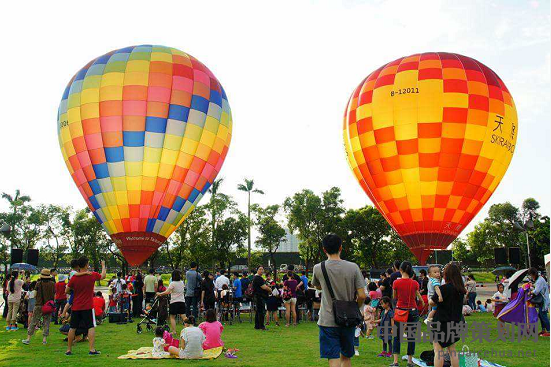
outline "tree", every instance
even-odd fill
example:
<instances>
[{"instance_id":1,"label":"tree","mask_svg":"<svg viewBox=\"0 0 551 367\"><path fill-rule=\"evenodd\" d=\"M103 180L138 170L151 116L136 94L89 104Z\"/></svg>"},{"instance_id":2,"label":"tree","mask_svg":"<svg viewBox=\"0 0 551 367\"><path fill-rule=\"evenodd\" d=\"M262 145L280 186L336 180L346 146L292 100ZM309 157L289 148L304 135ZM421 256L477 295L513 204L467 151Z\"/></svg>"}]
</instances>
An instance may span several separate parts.
<instances>
[{"instance_id":1,"label":"tree","mask_svg":"<svg viewBox=\"0 0 551 367\"><path fill-rule=\"evenodd\" d=\"M468 246L474 254L476 254L477 261L482 264L488 266L491 261L494 257L493 248L497 246L495 233L496 229L489 221L485 220L475 226L474 230L467 234L467 242Z\"/></svg>"},{"instance_id":2,"label":"tree","mask_svg":"<svg viewBox=\"0 0 551 367\"><path fill-rule=\"evenodd\" d=\"M1 197L8 202L9 208L8 212L4 215L4 222L10 226L11 230L8 237L10 242L10 250L14 248L23 248L24 234L23 222L29 215L32 208L28 204L31 200L30 196L22 195L18 188L13 196L4 192Z\"/></svg>"},{"instance_id":3,"label":"tree","mask_svg":"<svg viewBox=\"0 0 551 367\"><path fill-rule=\"evenodd\" d=\"M457 260L467 264L474 265L478 263L476 254L469 248L468 242L457 237L452 243L452 248L453 258Z\"/></svg>"},{"instance_id":4,"label":"tree","mask_svg":"<svg viewBox=\"0 0 551 367\"><path fill-rule=\"evenodd\" d=\"M316 195L310 190L305 189L300 192L296 193L291 197L286 198L283 205L287 216L288 227L291 232L298 232L297 236L300 240L299 249L301 256L306 260L306 270L308 271L311 263L317 250L318 246L322 239L320 236L319 225L319 212L321 211L322 201L320 197Z\"/></svg>"},{"instance_id":5,"label":"tree","mask_svg":"<svg viewBox=\"0 0 551 367\"><path fill-rule=\"evenodd\" d=\"M236 255L243 247L243 243L247 235L248 219L242 212L235 212L232 216L225 218L218 226L216 232L216 238L214 252L217 262L219 262L221 266L227 268L229 271L232 261L236 260Z\"/></svg>"},{"instance_id":6,"label":"tree","mask_svg":"<svg viewBox=\"0 0 551 367\"><path fill-rule=\"evenodd\" d=\"M280 244L285 238L286 234L285 230L279 223L276 218L280 210L280 205L272 205L264 208L257 208L256 213L256 223L259 234L256 240L257 245L269 253L271 264L274 270L274 277L277 282L277 264L274 255Z\"/></svg>"},{"instance_id":7,"label":"tree","mask_svg":"<svg viewBox=\"0 0 551 367\"><path fill-rule=\"evenodd\" d=\"M70 223L70 207L64 207L50 204L46 206L41 206L40 210L44 215L46 231L44 236L47 242L45 250L49 251L52 257L53 265L54 267L58 267L58 263L68 247L62 240L62 237L65 232L70 230L67 224ZM55 241L55 246L49 242L52 237Z\"/></svg>"},{"instance_id":8,"label":"tree","mask_svg":"<svg viewBox=\"0 0 551 367\"><path fill-rule=\"evenodd\" d=\"M350 246L353 250L354 258L363 265L378 268L381 264L384 258L383 254L388 251L390 245L389 240L391 228L384 218L377 209L371 206L367 206L356 210L352 209L347 211L344 220L344 226L347 230L348 234L347 238L350 242Z\"/></svg>"},{"instance_id":9,"label":"tree","mask_svg":"<svg viewBox=\"0 0 551 367\"><path fill-rule=\"evenodd\" d=\"M265 194L262 190L256 189L254 187L254 180L244 178L244 184L239 184L237 188L240 191L246 192L248 197L247 206L248 229L247 238L247 250L248 248L247 257L247 264L248 268L250 267L251 249L251 193Z\"/></svg>"},{"instance_id":10,"label":"tree","mask_svg":"<svg viewBox=\"0 0 551 367\"><path fill-rule=\"evenodd\" d=\"M330 233L335 233L345 238L346 232L342 226L343 215L345 211L342 202L340 189L336 187L332 188L322 193L321 197L316 195L310 190L306 189L294 194L292 197L288 197L284 202L284 206L288 221L288 226L291 232L298 231L298 237L301 241L299 248L301 254L306 261L306 268L309 269L311 261L318 262L323 253L321 245L323 238Z\"/></svg>"},{"instance_id":11,"label":"tree","mask_svg":"<svg viewBox=\"0 0 551 367\"><path fill-rule=\"evenodd\" d=\"M210 250L210 231L208 219L206 218L207 211L205 206L197 206L180 225L169 239L164 244L163 249L168 261L169 265L174 269L182 267L186 261L190 262L195 261L199 263L206 263L212 261L212 253Z\"/></svg>"}]
</instances>

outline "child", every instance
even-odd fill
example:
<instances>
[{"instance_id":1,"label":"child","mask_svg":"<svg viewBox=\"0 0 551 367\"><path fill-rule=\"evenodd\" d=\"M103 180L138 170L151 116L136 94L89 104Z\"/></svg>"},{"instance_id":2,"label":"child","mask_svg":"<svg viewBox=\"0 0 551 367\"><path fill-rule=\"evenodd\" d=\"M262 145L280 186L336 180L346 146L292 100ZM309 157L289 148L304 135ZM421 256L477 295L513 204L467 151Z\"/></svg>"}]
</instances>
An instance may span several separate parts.
<instances>
[{"instance_id":1,"label":"child","mask_svg":"<svg viewBox=\"0 0 551 367\"><path fill-rule=\"evenodd\" d=\"M427 290L427 297L430 301L435 292L438 296L439 303L443 301L442 295L439 287L441 286L440 277L441 279L440 268L437 266L433 265L428 267L429 279ZM429 324L432 320L436 311L437 306L433 306L428 316L425 321L425 324Z\"/></svg>"},{"instance_id":2,"label":"child","mask_svg":"<svg viewBox=\"0 0 551 367\"><path fill-rule=\"evenodd\" d=\"M272 291L269 296L266 302L267 311L266 318L266 325L269 325L270 321L274 319L276 326L279 326L278 317L278 310L281 300L280 302L281 297L278 285L274 283L272 287Z\"/></svg>"},{"instance_id":3,"label":"child","mask_svg":"<svg viewBox=\"0 0 551 367\"><path fill-rule=\"evenodd\" d=\"M127 288L127 284L122 284L121 289L121 291L119 295L120 305L121 312L127 314L127 319L130 323L131 319L130 308L130 301L132 294Z\"/></svg>"},{"instance_id":4,"label":"child","mask_svg":"<svg viewBox=\"0 0 551 367\"><path fill-rule=\"evenodd\" d=\"M29 287L29 290L25 296L25 300L26 298L28 302L27 308L28 314L28 318L27 325L30 325L31 320L33 316L33 313L36 301L35 296L36 298L36 291L35 289L37 281L32 281Z\"/></svg>"},{"instance_id":5,"label":"child","mask_svg":"<svg viewBox=\"0 0 551 367\"><path fill-rule=\"evenodd\" d=\"M369 291L368 295L372 302L371 306L376 308L379 302L380 298L382 298L382 293L381 291L374 282L370 282L368 285L368 289ZM373 303L377 300L376 304Z\"/></svg>"},{"instance_id":6,"label":"child","mask_svg":"<svg viewBox=\"0 0 551 367\"><path fill-rule=\"evenodd\" d=\"M159 326L155 330L155 338L153 338L153 345L152 356L155 358L162 358L166 356L170 355L170 353L164 351L163 349L166 344L165 343L165 339L164 341L163 336L165 331L164 328Z\"/></svg>"},{"instance_id":7,"label":"child","mask_svg":"<svg viewBox=\"0 0 551 367\"><path fill-rule=\"evenodd\" d=\"M214 309L207 309L205 317L206 321L200 324L199 327L204 333L206 338L202 345L204 350L219 347L225 345L221 339L221 334L224 328L222 324L216 319L216 313Z\"/></svg>"},{"instance_id":8,"label":"child","mask_svg":"<svg viewBox=\"0 0 551 367\"><path fill-rule=\"evenodd\" d=\"M375 308L371 306L372 300L368 296L364 302L364 310L363 314L364 316L364 321L366 329L366 338L371 340L375 338L371 335L371 334L376 325L375 322L375 314L376 310Z\"/></svg>"},{"instance_id":9,"label":"child","mask_svg":"<svg viewBox=\"0 0 551 367\"><path fill-rule=\"evenodd\" d=\"M184 327L181 332L179 347L170 346L168 349L169 353L177 356L181 359L200 359L203 355L203 350L202 346L206 338L203 332L200 328L194 326L195 320L194 316L184 317Z\"/></svg>"},{"instance_id":10,"label":"child","mask_svg":"<svg viewBox=\"0 0 551 367\"><path fill-rule=\"evenodd\" d=\"M479 299L476 303L477 304L476 311L479 312L487 312L486 308L485 307Z\"/></svg>"},{"instance_id":11,"label":"child","mask_svg":"<svg viewBox=\"0 0 551 367\"><path fill-rule=\"evenodd\" d=\"M394 313L391 307L391 301L389 297L385 296L381 299L380 303L382 310L379 320L374 321L379 323L378 333L383 342L383 351L377 357L392 357L392 328L394 327L394 323L393 319Z\"/></svg>"},{"instance_id":12,"label":"child","mask_svg":"<svg viewBox=\"0 0 551 367\"><path fill-rule=\"evenodd\" d=\"M111 313L116 313L117 311L117 295L116 288L114 287L112 287L110 291L109 297L109 301L108 312Z\"/></svg>"},{"instance_id":13,"label":"child","mask_svg":"<svg viewBox=\"0 0 551 367\"><path fill-rule=\"evenodd\" d=\"M494 309L494 304L493 304L491 299L487 299L485 302L485 305L484 305L487 311L488 312L493 313Z\"/></svg>"}]
</instances>

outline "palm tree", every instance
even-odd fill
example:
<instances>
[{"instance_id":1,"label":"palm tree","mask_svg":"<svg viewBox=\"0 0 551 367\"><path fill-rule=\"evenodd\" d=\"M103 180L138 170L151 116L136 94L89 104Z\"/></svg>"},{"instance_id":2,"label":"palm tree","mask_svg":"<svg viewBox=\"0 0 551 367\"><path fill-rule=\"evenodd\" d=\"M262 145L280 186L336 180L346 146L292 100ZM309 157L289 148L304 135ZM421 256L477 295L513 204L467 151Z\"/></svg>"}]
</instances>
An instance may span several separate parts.
<instances>
[{"instance_id":1,"label":"palm tree","mask_svg":"<svg viewBox=\"0 0 551 367\"><path fill-rule=\"evenodd\" d=\"M247 213L248 217L248 249L247 266L250 272L251 247L251 193L256 193L264 195L263 191L258 189L254 189L254 180L250 179L244 179L244 184L239 184L237 188L241 191L247 192L248 196L248 209Z\"/></svg>"},{"instance_id":2,"label":"palm tree","mask_svg":"<svg viewBox=\"0 0 551 367\"><path fill-rule=\"evenodd\" d=\"M13 211L6 221L11 228L9 237L10 241L10 249L14 248L15 232L15 228L19 221L19 215L20 217L19 209L24 206L31 201L30 196L22 195L19 189L16 189L15 196L13 196L4 192L1 196L4 199L8 201L10 209Z\"/></svg>"},{"instance_id":3,"label":"palm tree","mask_svg":"<svg viewBox=\"0 0 551 367\"><path fill-rule=\"evenodd\" d=\"M211 236L212 245L214 245L215 239L215 227L216 213L215 206L214 202L217 194L223 181L223 178L219 178L214 180L210 188L209 187L209 191L211 194L210 201L212 205L211 206L211 217L212 221Z\"/></svg>"}]
</instances>

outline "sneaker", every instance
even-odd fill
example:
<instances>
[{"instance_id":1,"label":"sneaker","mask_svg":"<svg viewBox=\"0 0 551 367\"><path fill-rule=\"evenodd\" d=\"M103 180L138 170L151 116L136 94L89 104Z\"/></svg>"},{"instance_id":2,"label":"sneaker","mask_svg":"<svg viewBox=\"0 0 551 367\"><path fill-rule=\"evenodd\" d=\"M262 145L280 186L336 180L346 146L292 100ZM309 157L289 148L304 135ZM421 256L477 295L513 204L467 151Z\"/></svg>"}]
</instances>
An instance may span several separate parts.
<instances>
[{"instance_id":1,"label":"sneaker","mask_svg":"<svg viewBox=\"0 0 551 367\"><path fill-rule=\"evenodd\" d=\"M100 351L96 350L92 351L89 351L89 355L99 355L101 354Z\"/></svg>"},{"instance_id":2,"label":"sneaker","mask_svg":"<svg viewBox=\"0 0 551 367\"><path fill-rule=\"evenodd\" d=\"M387 356L386 352L382 352L378 354L377 357L387 357Z\"/></svg>"},{"instance_id":3,"label":"sneaker","mask_svg":"<svg viewBox=\"0 0 551 367\"><path fill-rule=\"evenodd\" d=\"M72 352L70 351L66 351L65 354L67 356L71 356L72 354Z\"/></svg>"},{"instance_id":4,"label":"sneaker","mask_svg":"<svg viewBox=\"0 0 551 367\"><path fill-rule=\"evenodd\" d=\"M355 350L355 356L359 356L360 355L358 350Z\"/></svg>"},{"instance_id":5,"label":"sneaker","mask_svg":"<svg viewBox=\"0 0 551 367\"><path fill-rule=\"evenodd\" d=\"M21 342L26 345L29 345L30 341L27 339L23 339Z\"/></svg>"},{"instance_id":6,"label":"sneaker","mask_svg":"<svg viewBox=\"0 0 551 367\"><path fill-rule=\"evenodd\" d=\"M424 321L425 324L428 325L432 322L432 319L428 318L427 317Z\"/></svg>"},{"instance_id":7,"label":"sneaker","mask_svg":"<svg viewBox=\"0 0 551 367\"><path fill-rule=\"evenodd\" d=\"M549 332L545 332L540 335L542 337L550 337L551 334Z\"/></svg>"}]
</instances>

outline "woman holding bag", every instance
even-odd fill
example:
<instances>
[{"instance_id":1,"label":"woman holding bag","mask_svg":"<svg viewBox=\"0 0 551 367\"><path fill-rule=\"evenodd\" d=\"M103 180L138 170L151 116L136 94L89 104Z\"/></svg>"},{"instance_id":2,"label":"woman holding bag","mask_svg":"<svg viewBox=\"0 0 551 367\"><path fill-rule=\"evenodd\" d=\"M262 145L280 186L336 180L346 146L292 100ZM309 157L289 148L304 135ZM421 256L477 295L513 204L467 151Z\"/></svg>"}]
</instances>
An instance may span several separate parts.
<instances>
[{"instance_id":1,"label":"woman holding bag","mask_svg":"<svg viewBox=\"0 0 551 367\"><path fill-rule=\"evenodd\" d=\"M420 303L422 309L425 305L419 290L419 283L411 278L414 274L411 263L408 260L401 263L399 270L401 274L401 278L396 279L393 283L393 298L397 300L394 315L394 323L397 328L397 332L393 342L393 352L394 362L389 366L394 367L399 366L398 361L400 353L400 337L404 331L403 323L417 323L419 319L419 313L417 307L417 299ZM408 360L407 367L415 367L411 359L415 353L415 342L412 338L408 338L408 343L407 352ZM415 330L411 330L412 333L415 334Z\"/></svg>"}]
</instances>

